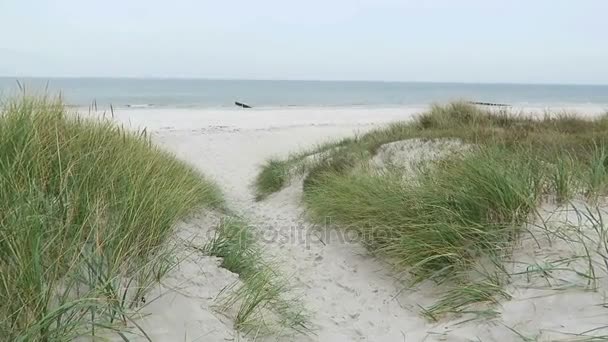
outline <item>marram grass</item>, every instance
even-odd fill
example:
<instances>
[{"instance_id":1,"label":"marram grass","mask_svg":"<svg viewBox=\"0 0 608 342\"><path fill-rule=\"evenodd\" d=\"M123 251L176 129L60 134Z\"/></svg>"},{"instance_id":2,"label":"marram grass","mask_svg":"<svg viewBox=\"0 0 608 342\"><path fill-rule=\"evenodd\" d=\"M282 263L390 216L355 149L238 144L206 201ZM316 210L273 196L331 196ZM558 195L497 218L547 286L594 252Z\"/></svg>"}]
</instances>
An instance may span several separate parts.
<instances>
[{"instance_id":1,"label":"marram grass","mask_svg":"<svg viewBox=\"0 0 608 342\"><path fill-rule=\"evenodd\" d=\"M276 270L277 266L268 262L250 226L242 219L235 217L225 217L220 223L215 232L214 236L201 250L206 254L222 258L221 266L239 275L240 282L236 282L225 289L220 301L222 308L226 311L237 309L234 317L235 327L246 334L254 336L260 336L287 333L286 329L298 333L307 333L311 330L308 314L301 300L294 296L288 280Z\"/></svg>"},{"instance_id":2,"label":"marram grass","mask_svg":"<svg viewBox=\"0 0 608 342\"><path fill-rule=\"evenodd\" d=\"M505 248L513 237L513 226L522 223L537 201L536 188L540 182L536 163L518 155L492 150L446 160L432 168L418 179L405 181L401 174L357 172L346 174L330 171L316 176L315 180L305 190L304 201L312 217L323 223L328 217L333 222L356 230L364 243L374 252L384 256L400 269L407 269L419 281L433 277L452 275L461 271L473 262L477 256Z\"/></svg>"},{"instance_id":3,"label":"marram grass","mask_svg":"<svg viewBox=\"0 0 608 342\"><path fill-rule=\"evenodd\" d=\"M129 324L128 311L137 306L147 287L167 271L165 242L172 232L174 224L197 209L222 206L222 199L218 188L194 169L153 145L146 133L132 133L106 120L94 120L70 114L61 102L50 99L25 97L6 100L0 114L0 304L0 336L7 341L68 341L78 336L102 336L122 330Z\"/></svg>"},{"instance_id":4,"label":"marram grass","mask_svg":"<svg viewBox=\"0 0 608 342\"><path fill-rule=\"evenodd\" d=\"M594 200L608 195L608 114L589 120L566 114L549 114L539 117L504 112L486 111L465 103L453 103L443 106L435 106L411 121L394 123L359 136L273 160L273 168L283 170L283 175L307 174L304 180L304 202L311 219L320 222L331 222L344 229L354 229L371 252L390 262L398 272L407 272L414 281L432 280L464 285L455 287L434 305L422 311L429 317L434 318L443 313L461 312L472 302L492 302L491 297L501 294L502 278L493 276L483 281L472 281L465 276L474 269L477 261L486 258L497 260L509 252L526 222L531 219L542 199L564 203L576 196L585 196ZM427 164L416 177L398 169L379 172L366 167L381 145L407 139L457 139L473 147L459 155L455 155ZM280 183L268 179L256 189L267 194L277 190L278 184L287 184L290 180L282 178ZM266 165L260 172L269 174ZM272 189L264 184L275 184Z\"/></svg>"}]
</instances>

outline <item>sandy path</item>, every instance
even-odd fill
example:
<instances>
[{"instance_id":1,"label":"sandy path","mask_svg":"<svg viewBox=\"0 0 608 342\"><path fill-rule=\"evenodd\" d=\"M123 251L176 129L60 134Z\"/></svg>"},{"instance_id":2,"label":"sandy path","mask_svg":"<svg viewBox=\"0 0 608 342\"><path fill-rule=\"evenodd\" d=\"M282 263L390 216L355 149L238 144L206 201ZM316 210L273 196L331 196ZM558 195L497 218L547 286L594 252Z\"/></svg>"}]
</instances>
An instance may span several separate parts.
<instances>
[{"instance_id":1,"label":"sandy path","mask_svg":"<svg viewBox=\"0 0 608 342\"><path fill-rule=\"evenodd\" d=\"M314 313L312 321L317 336L296 338L299 340L342 341L368 340L379 341L401 341L411 331L423 331L424 321L416 314L404 309L392 297L398 293L399 287L382 265L366 255L364 250L358 244L342 243L333 239L322 242L311 231L302 216L298 203L301 187L296 184L260 203L254 203L250 189L250 185L259 164L272 155L285 155L301 146L310 145L329 138L351 135L354 130L368 128L368 126L312 127L290 128L271 131L220 132L216 133L185 136L177 132L164 132L159 134L158 139L185 159L189 160L219 181L233 207L257 226L267 253L276 258L286 274L292 275L298 292L302 294L306 306ZM409 336L413 341L421 340L422 336ZM192 145L201 146L200 150L193 150Z\"/></svg>"},{"instance_id":2,"label":"sandy path","mask_svg":"<svg viewBox=\"0 0 608 342\"><path fill-rule=\"evenodd\" d=\"M291 275L297 292L302 294L306 307L313 313L312 322L315 335L291 337L296 340L345 341L367 340L385 341L421 340L424 336L413 336L407 331L423 331L424 321L416 314L402 308L397 300L392 299L401 288L380 263L367 256L363 248L356 244L332 240L322 242L313 234L304 220L298 203L301 187L295 184L262 202L256 203L253 199L250 185L261 163L270 156L284 156L293 151L330 139L334 139L372 128L375 124L408 118L419 109L394 110L364 111L346 112L338 110L328 110L314 113L299 111L271 112L225 112L223 117L209 111L205 117L189 111L170 114L159 111L131 111L117 118L134 126L146 126L154 132L155 140L215 179L221 186L231 207L251 221L257 228L268 255L276 258L286 274Z\"/></svg>"}]
</instances>

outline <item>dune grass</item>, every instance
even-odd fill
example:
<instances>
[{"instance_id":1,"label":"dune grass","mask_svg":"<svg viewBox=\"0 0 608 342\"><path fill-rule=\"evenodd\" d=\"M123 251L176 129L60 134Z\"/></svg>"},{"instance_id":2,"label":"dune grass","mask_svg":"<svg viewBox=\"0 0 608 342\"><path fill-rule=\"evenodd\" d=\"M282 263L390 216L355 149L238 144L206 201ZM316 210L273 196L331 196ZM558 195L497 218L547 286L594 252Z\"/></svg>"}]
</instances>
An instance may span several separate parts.
<instances>
[{"instance_id":1,"label":"dune grass","mask_svg":"<svg viewBox=\"0 0 608 342\"><path fill-rule=\"evenodd\" d=\"M308 172L310 167L315 165L320 161L326 160L323 158L312 158L318 156L326 157L325 153L333 153L335 149L344 146L349 146L353 141L352 137L339 140L327 142L316 146L311 150L293 154L287 159L270 158L260 167L260 171L252 183L256 201L261 201L273 193L279 191L288 185L293 177L299 175L304 175Z\"/></svg>"},{"instance_id":2,"label":"dune grass","mask_svg":"<svg viewBox=\"0 0 608 342\"><path fill-rule=\"evenodd\" d=\"M606 193L606 186L608 186L608 152L605 146L594 147L590 158L588 170L583 178L587 188L587 196L593 200L597 200L598 195Z\"/></svg>"},{"instance_id":3,"label":"dune grass","mask_svg":"<svg viewBox=\"0 0 608 342\"><path fill-rule=\"evenodd\" d=\"M267 164L263 164L257 177L265 176L265 182L255 182L254 191L265 194L259 200L289 184L289 177L306 174L320 163L325 163L335 157L341 157L347 154L358 157L359 162L373 156L382 145L393 142L408 139L458 139L464 142L482 146L501 146L507 148L528 147L534 154L551 163L567 153L574 161L582 163L585 170L592 161L593 154L608 144L608 114L593 120L584 119L568 113L546 114L539 118L522 113L496 112L485 111L467 103L457 102L443 106L435 105L429 111L408 122L396 122L361 135L323 144L291 155L284 159L272 158L272 169L281 169L281 181L271 180L272 175ZM323 158L310 158L321 154ZM275 184L274 188L265 184Z\"/></svg>"},{"instance_id":4,"label":"dune grass","mask_svg":"<svg viewBox=\"0 0 608 342\"><path fill-rule=\"evenodd\" d=\"M244 220L234 217L225 217L217 228L214 237L202 250L206 254L222 258L221 266L239 275L240 282L235 283L225 289L220 303L226 313L236 308L234 316L235 328L249 335L257 336L284 333L287 329L299 333L306 333L310 331L308 316L301 301L291 293L289 282L283 275L276 271L277 267L267 262L266 258L253 233L251 228Z\"/></svg>"},{"instance_id":5,"label":"dune grass","mask_svg":"<svg viewBox=\"0 0 608 342\"><path fill-rule=\"evenodd\" d=\"M0 303L0 336L6 341L68 341L80 336L106 336L110 333L119 333L130 324L129 312L138 306L148 287L170 269L166 240L172 233L174 224L199 208L221 207L223 202L218 188L194 169L153 145L145 132L133 133L116 126L109 121L88 119L69 114L61 101L24 96L4 102L0 118Z\"/></svg>"},{"instance_id":6,"label":"dune grass","mask_svg":"<svg viewBox=\"0 0 608 342\"><path fill-rule=\"evenodd\" d=\"M538 170L539 166L534 160L525 160L518 154L501 151L491 150L447 160L431 169L415 181L404 182L400 173L369 173L359 172L346 174L327 171L317 176L305 191L304 200L312 217L321 220L331 217L332 221L357 231L371 250L384 256L399 268L408 270L418 280L448 275L461 271L479 255L505 248L513 237L513 225L522 223L537 201L537 189L540 183Z\"/></svg>"},{"instance_id":7,"label":"dune grass","mask_svg":"<svg viewBox=\"0 0 608 342\"><path fill-rule=\"evenodd\" d=\"M596 199L606 195L607 178L608 114L594 119L584 119L568 114L547 114L539 118L525 115L483 110L464 103L453 103L445 106L436 106L411 121L395 123L342 142L324 145L324 153L320 156L318 148L294 154L283 160L273 160L274 166L284 170L299 169L301 174L307 174L304 180L304 202L312 220L322 223L330 221L345 229L354 229L371 252L384 258L400 272L408 272L415 282L430 280L460 284L424 312L429 317L434 318L443 313L461 311L478 297L480 301L493 302L489 297L502 294L500 277L488 277L483 281L466 279L469 272L475 268L478 260L486 258L497 260L508 253L523 227L543 199L550 199L563 204L578 195ZM367 167L381 145L407 139L455 139L474 147L464 152L432 162L414 176L400 169L379 171Z\"/></svg>"},{"instance_id":8,"label":"dune grass","mask_svg":"<svg viewBox=\"0 0 608 342\"><path fill-rule=\"evenodd\" d=\"M289 165L279 160L273 159L268 159L264 165L261 172L257 176L254 184L256 191L255 197L257 201L264 199L270 194L280 190L285 187L289 177Z\"/></svg>"}]
</instances>

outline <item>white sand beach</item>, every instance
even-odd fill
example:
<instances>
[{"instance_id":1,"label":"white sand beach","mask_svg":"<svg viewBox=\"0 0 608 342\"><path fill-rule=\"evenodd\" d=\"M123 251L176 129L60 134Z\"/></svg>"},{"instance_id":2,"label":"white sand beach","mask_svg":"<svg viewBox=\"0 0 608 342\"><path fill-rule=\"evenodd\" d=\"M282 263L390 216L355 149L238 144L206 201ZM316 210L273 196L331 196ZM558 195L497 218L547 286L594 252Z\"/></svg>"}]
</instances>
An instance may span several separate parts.
<instances>
[{"instance_id":1,"label":"white sand beach","mask_svg":"<svg viewBox=\"0 0 608 342\"><path fill-rule=\"evenodd\" d=\"M608 309L603 307L608 283L604 268L597 292L589 292L577 284L583 281L566 272L559 281L564 285L562 290L543 288L546 279L515 279L507 289L512 299L502 301L495 309L500 315L494 318L467 321L472 317L454 317L432 323L420 315L420 307L434 303L442 287L427 282L411 289L379 260L371 256L356 242L341 241L314 233L306 219L299 201L302 191L301 182L295 181L285 189L260 202L256 202L250 187L260 164L272 156L284 156L299 149L329 140L349 136L392 121L410 119L425 107L372 109L354 108L322 108L230 110L158 109L116 110L114 119L133 128L146 128L156 142L216 180L226 194L228 205L252 223L269 258L274 258L284 273L290 276L297 291L312 314L311 320L313 331L308 335L288 335L265 339L283 341L518 341L525 337L536 341L575 340L578 334L603 326ZM219 267L217 259L184 252L184 261L170 275L149 299L144 311L151 315L141 318L140 323L153 341L221 341L256 340L255 336L242 337L233 329L232 322L214 307L214 301L219 292L239 277ZM515 250L513 258L532 264L571 255L576 245L553 246L549 249L542 240L538 245L526 240ZM198 236L201 241L210 236L209 229L214 217L200 217L177 228L181 237ZM591 115L603 112L605 107L566 108ZM578 220L571 210L567 214L573 220ZM517 270L517 262L510 266Z\"/></svg>"}]
</instances>

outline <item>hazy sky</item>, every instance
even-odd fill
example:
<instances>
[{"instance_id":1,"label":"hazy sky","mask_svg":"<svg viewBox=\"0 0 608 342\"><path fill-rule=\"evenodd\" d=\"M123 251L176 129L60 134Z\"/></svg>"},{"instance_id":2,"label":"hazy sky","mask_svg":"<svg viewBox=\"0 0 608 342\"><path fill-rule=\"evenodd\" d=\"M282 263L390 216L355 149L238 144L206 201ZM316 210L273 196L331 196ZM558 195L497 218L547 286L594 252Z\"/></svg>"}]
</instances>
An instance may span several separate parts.
<instances>
[{"instance_id":1,"label":"hazy sky","mask_svg":"<svg viewBox=\"0 0 608 342\"><path fill-rule=\"evenodd\" d=\"M608 84L608 0L602 0L246 0L0 0L0 76L99 76L276 79L441 81Z\"/></svg>"}]
</instances>

